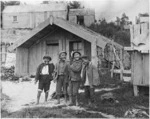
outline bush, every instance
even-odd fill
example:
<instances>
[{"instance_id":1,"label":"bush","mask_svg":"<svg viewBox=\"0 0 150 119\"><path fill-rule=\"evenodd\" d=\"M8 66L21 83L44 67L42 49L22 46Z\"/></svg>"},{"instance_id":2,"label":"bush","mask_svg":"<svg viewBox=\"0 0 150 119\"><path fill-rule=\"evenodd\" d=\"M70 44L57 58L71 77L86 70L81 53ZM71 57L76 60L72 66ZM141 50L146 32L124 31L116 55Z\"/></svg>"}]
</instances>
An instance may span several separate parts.
<instances>
[{"instance_id":1,"label":"bush","mask_svg":"<svg viewBox=\"0 0 150 119\"><path fill-rule=\"evenodd\" d=\"M1 80L8 80L15 81L19 80L19 77L15 76L14 73L15 67L13 66L9 67L11 68L2 67L1 70L2 70L1 73L2 71Z\"/></svg>"}]
</instances>

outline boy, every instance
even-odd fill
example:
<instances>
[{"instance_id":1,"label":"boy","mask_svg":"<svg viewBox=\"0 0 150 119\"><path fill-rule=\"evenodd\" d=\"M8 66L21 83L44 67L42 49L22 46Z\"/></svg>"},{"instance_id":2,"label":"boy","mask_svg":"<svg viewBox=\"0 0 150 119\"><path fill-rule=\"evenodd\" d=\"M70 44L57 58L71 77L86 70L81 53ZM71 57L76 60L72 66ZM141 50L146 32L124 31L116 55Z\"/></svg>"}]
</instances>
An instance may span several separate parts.
<instances>
[{"instance_id":1,"label":"boy","mask_svg":"<svg viewBox=\"0 0 150 119\"><path fill-rule=\"evenodd\" d=\"M56 90L57 100L57 104L60 104L60 97L62 93L62 89L63 87L64 98L65 96L65 101L67 104L67 94L68 80L68 66L66 60L67 53L64 51L63 51L59 53L59 61L56 65L55 70L55 76L56 76L54 80L55 83L56 81Z\"/></svg>"},{"instance_id":2,"label":"boy","mask_svg":"<svg viewBox=\"0 0 150 119\"><path fill-rule=\"evenodd\" d=\"M84 87L85 91L85 97L87 100L89 106L92 106L92 104L94 101L94 86L96 86L100 84L99 74L97 68L93 66L91 62L90 61L88 56L82 56L83 63L82 68L81 74L82 80L82 86Z\"/></svg>"},{"instance_id":3,"label":"boy","mask_svg":"<svg viewBox=\"0 0 150 119\"><path fill-rule=\"evenodd\" d=\"M75 97L76 106L80 105L79 104L78 99L78 91L80 86L81 78L80 74L81 72L82 66L81 53L76 51L72 53L72 61L70 62L69 71L70 80L69 83L69 105L73 105L73 101Z\"/></svg>"},{"instance_id":4,"label":"boy","mask_svg":"<svg viewBox=\"0 0 150 119\"><path fill-rule=\"evenodd\" d=\"M47 56L44 56L43 59L44 62L39 65L37 69L35 80L35 84L39 81L38 87L37 102L36 104L39 104L40 97L43 90L44 88L45 96L45 102L47 102L49 87L50 89L50 84L53 79L52 74L54 70L54 66L53 63L48 63L51 61L51 57Z\"/></svg>"}]
</instances>

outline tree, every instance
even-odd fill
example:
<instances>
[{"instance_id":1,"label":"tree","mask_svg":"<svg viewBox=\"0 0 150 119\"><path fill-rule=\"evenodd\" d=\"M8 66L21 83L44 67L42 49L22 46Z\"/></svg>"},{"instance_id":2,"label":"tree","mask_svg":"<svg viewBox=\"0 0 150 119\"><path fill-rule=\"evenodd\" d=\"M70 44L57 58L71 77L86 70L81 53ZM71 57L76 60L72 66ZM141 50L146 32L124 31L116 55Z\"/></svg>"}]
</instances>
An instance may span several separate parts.
<instances>
[{"instance_id":1,"label":"tree","mask_svg":"<svg viewBox=\"0 0 150 119\"><path fill-rule=\"evenodd\" d=\"M90 26L89 28L94 31L101 34L102 35L111 39L112 37L114 40L114 41L124 46L130 46L130 34L129 30L125 30L121 28L123 27L120 25L116 25L115 22L106 23L108 22L104 19L103 19L98 21L100 22L99 24L95 24L95 23ZM121 22L121 19L118 17L117 16L118 22ZM123 17L124 19L127 18L125 15Z\"/></svg>"},{"instance_id":2,"label":"tree","mask_svg":"<svg viewBox=\"0 0 150 119\"><path fill-rule=\"evenodd\" d=\"M78 9L82 8L81 5L82 4L78 1L71 1L71 3L70 1L68 5L70 9Z\"/></svg>"},{"instance_id":3,"label":"tree","mask_svg":"<svg viewBox=\"0 0 150 119\"><path fill-rule=\"evenodd\" d=\"M127 31L117 31L114 36L115 36L115 41L123 46L130 46L130 33Z\"/></svg>"},{"instance_id":4,"label":"tree","mask_svg":"<svg viewBox=\"0 0 150 119\"><path fill-rule=\"evenodd\" d=\"M116 21L115 21L117 24L117 26L120 26L121 19L118 17L116 17Z\"/></svg>"}]
</instances>

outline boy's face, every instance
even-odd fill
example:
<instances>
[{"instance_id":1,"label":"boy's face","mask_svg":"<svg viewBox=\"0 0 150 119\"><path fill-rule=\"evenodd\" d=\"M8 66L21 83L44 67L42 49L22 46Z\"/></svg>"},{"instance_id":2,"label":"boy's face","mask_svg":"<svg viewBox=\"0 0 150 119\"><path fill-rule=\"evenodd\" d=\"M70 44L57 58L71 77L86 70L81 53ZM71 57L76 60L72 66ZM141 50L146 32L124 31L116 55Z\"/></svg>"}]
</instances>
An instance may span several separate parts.
<instances>
[{"instance_id":1,"label":"boy's face","mask_svg":"<svg viewBox=\"0 0 150 119\"><path fill-rule=\"evenodd\" d=\"M80 56L80 54L78 53L74 53L74 58L75 60L79 60Z\"/></svg>"},{"instance_id":2,"label":"boy's face","mask_svg":"<svg viewBox=\"0 0 150 119\"><path fill-rule=\"evenodd\" d=\"M86 58L81 59L83 60L83 64L87 65L89 62L90 61Z\"/></svg>"},{"instance_id":3,"label":"boy's face","mask_svg":"<svg viewBox=\"0 0 150 119\"><path fill-rule=\"evenodd\" d=\"M60 59L65 60L66 58L66 54L65 53L61 53L60 55Z\"/></svg>"},{"instance_id":4,"label":"boy's face","mask_svg":"<svg viewBox=\"0 0 150 119\"><path fill-rule=\"evenodd\" d=\"M49 64L50 60L46 58L44 59L43 60L45 64Z\"/></svg>"}]
</instances>

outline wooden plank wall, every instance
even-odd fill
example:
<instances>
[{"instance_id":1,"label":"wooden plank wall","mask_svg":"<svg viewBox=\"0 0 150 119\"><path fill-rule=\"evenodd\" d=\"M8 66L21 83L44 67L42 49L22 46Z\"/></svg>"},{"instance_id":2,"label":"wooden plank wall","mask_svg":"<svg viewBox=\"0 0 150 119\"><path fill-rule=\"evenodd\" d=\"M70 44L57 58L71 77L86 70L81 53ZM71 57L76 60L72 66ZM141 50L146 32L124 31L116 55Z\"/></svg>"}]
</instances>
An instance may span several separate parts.
<instances>
[{"instance_id":1,"label":"wooden plank wall","mask_svg":"<svg viewBox=\"0 0 150 119\"><path fill-rule=\"evenodd\" d=\"M91 43L87 41L84 41L84 54L89 56L91 60Z\"/></svg>"},{"instance_id":2,"label":"wooden plank wall","mask_svg":"<svg viewBox=\"0 0 150 119\"><path fill-rule=\"evenodd\" d=\"M148 53L144 54L139 53L141 52L134 51L134 54L132 56L133 60L132 58L132 66L133 64L132 68L133 66L132 71L132 80L134 85L148 85L149 83L149 55Z\"/></svg>"},{"instance_id":3,"label":"wooden plank wall","mask_svg":"<svg viewBox=\"0 0 150 119\"><path fill-rule=\"evenodd\" d=\"M43 59L42 61L43 56L46 54L45 51L46 53L45 46L46 48L45 41L43 41L38 44L34 45L33 46L29 48L29 74L31 75L35 75L36 71L37 68L40 63L42 63Z\"/></svg>"},{"instance_id":4,"label":"wooden plank wall","mask_svg":"<svg viewBox=\"0 0 150 119\"><path fill-rule=\"evenodd\" d=\"M15 75L19 76L23 76L28 75L28 65L29 67L28 62L29 64L28 56L28 49L27 48L19 47L18 47L16 51L16 62Z\"/></svg>"},{"instance_id":5,"label":"wooden plank wall","mask_svg":"<svg viewBox=\"0 0 150 119\"><path fill-rule=\"evenodd\" d=\"M146 54L142 54L143 56L143 68L142 66L143 72L143 79L142 84L147 85L149 84L149 55L147 52Z\"/></svg>"},{"instance_id":6,"label":"wooden plank wall","mask_svg":"<svg viewBox=\"0 0 150 119\"><path fill-rule=\"evenodd\" d=\"M133 77L132 75L133 80L133 84L136 85L141 84L142 78L142 71L143 73L142 68L142 57L140 53L138 52L134 52L134 54L133 58L134 58L132 63L134 63L134 68L133 66L134 70L132 73Z\"/></svg>"},{"instance_id":7,"label":"wooden plank wall","mask_svg":"<svg viewBox=\"0 0 150 119\"><path fill-rule=\"evenodd\" d=\"M132 72L131 77L133 84L133 85L137 86L135 85L148 85L149 83L149 53L141 53L137 51L133 51L131 56L132 60L132 69L131 67ZM148 25L150 24L146 23L141 23L143 24L137 24L133 26L130 27L131 42L132 42L134 38L135 38L141 35L142 34L149 32L149 28ZM134 45L131 43L131 46L134 50ZM139 38L138 40L140 40Z\"/></svg>"}]
</instances>

